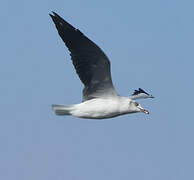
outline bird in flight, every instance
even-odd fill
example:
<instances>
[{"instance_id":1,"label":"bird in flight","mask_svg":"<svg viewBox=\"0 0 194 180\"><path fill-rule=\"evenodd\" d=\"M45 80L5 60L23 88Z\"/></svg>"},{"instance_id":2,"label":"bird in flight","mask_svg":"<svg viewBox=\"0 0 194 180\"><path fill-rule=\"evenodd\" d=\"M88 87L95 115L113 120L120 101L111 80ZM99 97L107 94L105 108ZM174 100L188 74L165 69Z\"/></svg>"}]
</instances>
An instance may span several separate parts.
<instances>
[{"instance_id":1,"label":"bird in flight","mask_svg":"<svg viewBox=\"0 0 194 180\"><path fill-rule=\"evenodd\" d=\"M145 109L137 102L134 100L144 98L153 98L153 96L147 93L140 88L134 92L131 96L127 97L119 96L115 90L112 82L110 66L110 62L108 58L102 50L93 42L83 34L80 30L75 28L58 15L58 14L54 12L50 15L55 25L59 35L63 41L70 52L71 59L75 69L80 79L84 85L83 94L83 99L81 103L69 105L59 105L53 104L52 108L56 115L70 115L81 118L94 119L102 119L111 118L122 115L127 114L139 112L143 112L149 115L149 112Z\"/></svg>"}]
</instances>

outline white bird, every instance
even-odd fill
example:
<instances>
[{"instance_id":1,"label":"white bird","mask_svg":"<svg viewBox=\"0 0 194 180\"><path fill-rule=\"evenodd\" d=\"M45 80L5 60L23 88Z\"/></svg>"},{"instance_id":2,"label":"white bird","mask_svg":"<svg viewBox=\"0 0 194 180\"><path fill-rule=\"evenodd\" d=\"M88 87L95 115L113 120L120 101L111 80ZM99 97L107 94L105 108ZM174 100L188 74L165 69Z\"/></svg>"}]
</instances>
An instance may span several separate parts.
<instances>
[{"instance_id":1,"label":"white bird","mask_svg":"<svg viewBox=\"0 0 194 180\"><path fill-rule=\"evenodd\" d=\"M66 105L57 105L53 104L52 108L56 115L72 115L76 117L82 118L95 119L102 119L115 117L121 115L139 112L143 112L149 115L149 112L143 108L138 102L134 101L135 99L146 98L151 98L153 97L141 89L137 90L129 97L123 97L118 95L115 90L112 82L110 68L110 62L108 58L102 50L93 42L89 39L81 32L75 28L54 12L50 15L55 25L60 37L61 37L70 52L70 54L73 64L80 79L84 85L83 94L83 100L80 104Z\"/></svg>"}]
</instances>

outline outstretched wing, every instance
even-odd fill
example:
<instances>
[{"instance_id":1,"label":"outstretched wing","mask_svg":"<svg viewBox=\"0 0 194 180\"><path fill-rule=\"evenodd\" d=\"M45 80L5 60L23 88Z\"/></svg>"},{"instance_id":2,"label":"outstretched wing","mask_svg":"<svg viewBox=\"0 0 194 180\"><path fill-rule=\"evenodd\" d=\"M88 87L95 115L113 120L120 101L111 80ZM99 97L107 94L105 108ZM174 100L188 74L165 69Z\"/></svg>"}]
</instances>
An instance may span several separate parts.
<instances>
[{"instance_id":1,"label":"outstretched wing","mask_svg":"<svg viewBox=\"0 0 194 180\"><path fill-rule=\"evenodd\" d=\"M57 29L60 36L64 42L70 52L70 55L77 73L80 79L85 86L83 92L83 101L91 99L96 97L107 96L113 96L117 95L114 89L111 77L110 66L110 62L107 57L104 53L96 44L86 37L83 33L76 29L57 14L54 11L52 16L50 13L50 15Z\"/></svg>"},{"instance_id":2,"label":"outstretched wing","mask_svg":"<svg viewBox=\"0 0 194 180\"><path fill-rule=\"evenodd\" d=\"M129 98L134 100L137 99L143 99L150 98L154 98L154 97L143 90L144 89L139 88L139 89L134 91L134 92Z\"/></svg>"}]
</instances>

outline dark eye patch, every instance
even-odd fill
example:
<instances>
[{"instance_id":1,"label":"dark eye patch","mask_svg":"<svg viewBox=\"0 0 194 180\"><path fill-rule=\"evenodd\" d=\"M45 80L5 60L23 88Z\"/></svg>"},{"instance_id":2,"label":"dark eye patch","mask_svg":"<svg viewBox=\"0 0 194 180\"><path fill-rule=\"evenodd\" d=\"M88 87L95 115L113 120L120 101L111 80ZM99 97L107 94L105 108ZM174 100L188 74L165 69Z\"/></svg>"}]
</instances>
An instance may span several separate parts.
<instances>
[{"instance_id":1,"label":"dark eye patch","mask_svg":"<svg viewBox=\"0 0 194 180\"><path fill-rule=\"evenodd\" d=\"M136 102L134 103L136 107L137 106L140 104Z\"/></svg>"}]
</instances>

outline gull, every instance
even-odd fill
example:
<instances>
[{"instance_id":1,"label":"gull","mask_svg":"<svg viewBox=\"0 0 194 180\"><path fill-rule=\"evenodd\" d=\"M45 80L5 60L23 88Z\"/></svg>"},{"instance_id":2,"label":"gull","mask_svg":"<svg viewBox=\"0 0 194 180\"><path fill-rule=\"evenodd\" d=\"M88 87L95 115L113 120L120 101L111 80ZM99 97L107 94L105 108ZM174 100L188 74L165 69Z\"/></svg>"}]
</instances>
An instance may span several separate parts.
<instances>
[{"instance_id":1,"label":"gull","mask_svg":"<svg viewBox=\"0 0 194 180\"><path fill-rule=\"evenodd\" d=\"M80 30L75 28L56 13L52 11L52 14L49 14L53 21L55 25L59 35L63 41L70 52L71 59L75 69L80 79L84 85L83 94L83 98L81 103L69 105L61 105L53 104L52 107L53 110L56 115L71 115L79 118L96 119L104 119L116 117L122 115L139 112L149 114L149 112L145 109L137 102L134 100L145 98L153 98L153 96L147 93L140 88L134 92L131 96L127 97L121 96L117 94L114 87L112 82L110 66L110 62L108 58L102 50L93 42L83 34Z\"/></svg>"}]
</instances>

